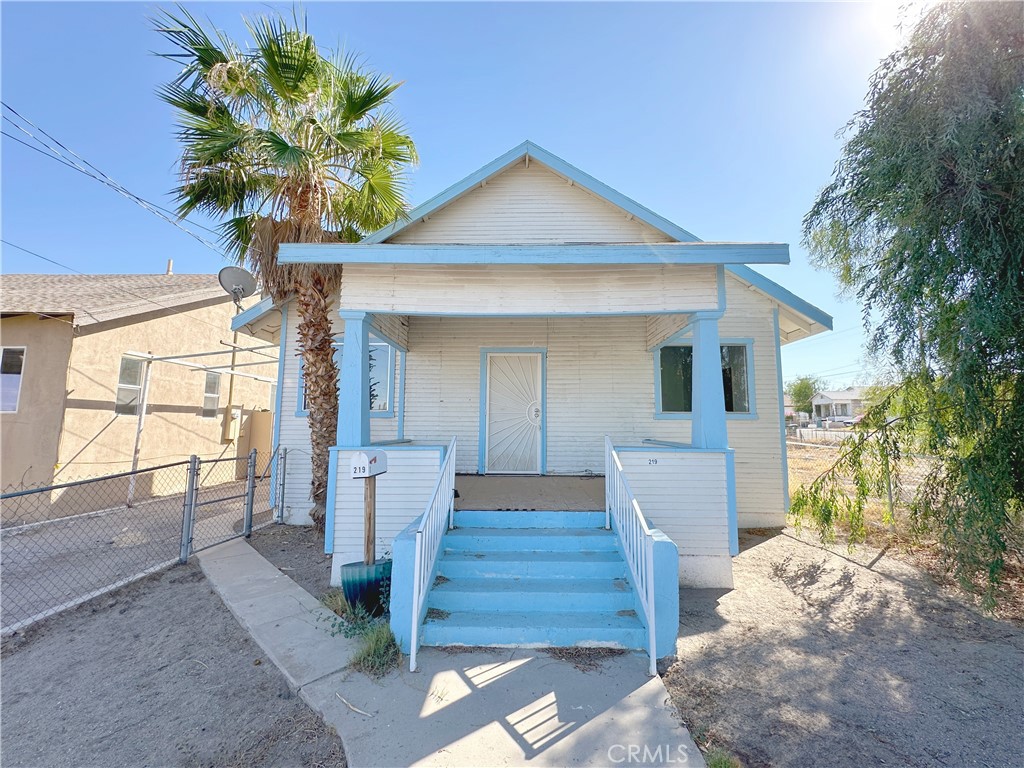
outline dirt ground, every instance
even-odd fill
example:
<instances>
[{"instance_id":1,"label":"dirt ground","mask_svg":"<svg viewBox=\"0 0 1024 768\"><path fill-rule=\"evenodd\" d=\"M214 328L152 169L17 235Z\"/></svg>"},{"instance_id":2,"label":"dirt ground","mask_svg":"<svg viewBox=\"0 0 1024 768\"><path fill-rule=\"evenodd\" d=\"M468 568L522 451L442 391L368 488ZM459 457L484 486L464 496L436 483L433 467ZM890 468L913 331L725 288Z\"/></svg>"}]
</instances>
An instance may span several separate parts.
<instances>
[{"instance_id":1,"label":"dirt ground","mask_svg":"<svg viewBox=\"0 0 1024 768\"><path fill-rule=\"evenodd\" d=\"M661 672L677 707L698 743L728 748L747 766L1006 766L1018 764L1024 749L1024 630L1009 622L989 618L912 566L886 556L869 568L876 552L862 547L850 556L843 547L832 553L788 531L741 535L741 553L734 561L735 590L683 590L677 661Z\"/></svg>"},{"instance_id":2,"label":"dirt ground","mask_svg":"<svg viewBox=\"0 0 1024 768\"><path fill-rule=\"evenodd\" d=\"M2 648L2 726L0 759L5 768L48 766L345 766L340 738L288 688L284 678L239 625L207 583L197 565L176 566L56 616L4 640Z\"/></svg>"},{"instance_id":3,"label":"dirt ground","mask_svg":"<svg viewBox=\"0 0 1024 768\"><path fill-rule=\"evenodd\" d=\"M330 587L331 556L324 553L322 536L318 535L312 526L272 525L252 533L249 542L260 554L315 597L320 598Z\"/></svg>"}]
</instances>

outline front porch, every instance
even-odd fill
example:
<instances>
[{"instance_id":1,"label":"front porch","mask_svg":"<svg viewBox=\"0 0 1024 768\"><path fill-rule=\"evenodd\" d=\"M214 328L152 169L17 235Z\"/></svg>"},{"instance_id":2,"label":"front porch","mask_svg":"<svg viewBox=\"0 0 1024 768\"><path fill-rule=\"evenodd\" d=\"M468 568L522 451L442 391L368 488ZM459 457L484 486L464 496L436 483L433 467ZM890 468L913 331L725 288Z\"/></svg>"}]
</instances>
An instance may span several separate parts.
<instances>
[{"instance_id":1,"label":"front porch","mask_svg":"<svg viewBox=\"0 0 1024 768\"><path fill-rule=\"evenodd\" d=\"M527 476L471 475L456 475L455 486L456 493L455 510L498 511L604 511L604 478L599 476Z\"/></svg>"}]
</instances>

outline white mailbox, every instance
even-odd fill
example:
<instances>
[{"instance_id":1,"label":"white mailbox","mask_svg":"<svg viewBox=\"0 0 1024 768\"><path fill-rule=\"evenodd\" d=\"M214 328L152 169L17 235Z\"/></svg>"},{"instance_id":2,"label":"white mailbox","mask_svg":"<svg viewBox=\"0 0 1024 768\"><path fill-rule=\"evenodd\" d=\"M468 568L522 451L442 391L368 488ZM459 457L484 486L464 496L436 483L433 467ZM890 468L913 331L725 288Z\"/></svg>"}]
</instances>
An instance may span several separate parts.
<instances>
[{"instance_id":1,"label":"white mailbox","mask_svg":"<svg viewBox=\"0 0 1024 768\"><path fill-rule=\"evenodd\" d=\"M354 453L351 459L351 478L364 478L372 477L387 472L387 456L386 452L378 450L369 450L371 451L359 452Z\"/></svg>"}]
</instances>

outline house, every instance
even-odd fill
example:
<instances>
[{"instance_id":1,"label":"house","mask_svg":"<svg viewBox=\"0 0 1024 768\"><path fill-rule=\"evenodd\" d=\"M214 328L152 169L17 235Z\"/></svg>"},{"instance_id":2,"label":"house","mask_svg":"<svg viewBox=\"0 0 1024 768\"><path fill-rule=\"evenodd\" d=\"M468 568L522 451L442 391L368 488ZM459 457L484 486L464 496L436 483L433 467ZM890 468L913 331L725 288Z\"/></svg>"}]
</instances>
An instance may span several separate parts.
<instances>
[{"instance_id":1,"label":"house","mask_svg":"<svg viewBox=\"0 0 1024 768\"><path fill-rule=\"evenodd\" d=\"M866 408L865 397L866 387L852 386L842 390L823 391L815 393L812 398L813 416L817 419L842 420L848 422L863 414Z\"/></svg>"},{"instance_id":2,"label":"house","mask_svg":"<svg viewBox=\"0 0 1024 768\"><path fill-rule=\"evenodd\" d=\"M805 426L810 419L810 414L802 411L797 411L792 398L788 395L784 395L784 414L787 424L791 426Z\"/></svg>"},{"instance_id":3,"label":"house","mask_svg":"<svg viewBox=\"0 0 1024 768\"><path fill-rule=\"evenodd\" d=\"M373 448L384 452L388 467L376 484L376 552L393 554L392 625L405 650L424 643L665 646L674 639L679 583L731 587L738 527L783 526L788 503L780 346L830 330L832 318L748 266L789 262L788 245L773 243L705 242L528 141L411 211L409 217L354 244L284 245L281 262L344 264L335 323L340 374L338 441L332 452L325 550L333 555L332 583L338 584L345 563L362 559L365 482L350 475L352 455ZM295 308L266 300L236 319L234 328L281 343L278 442L289 449L285 503L292 522L308 522L309 432L302 415ZM371 377L378 396L371 407L368 391ZM451 510L456 485L459 509Z\"/></svg>"},{"instance_id":4,"label":"house","mask_svg":"<svg viewBox=\"0 0 1024 768\"><path fill-rule=\"evenodd\" d=\"M84 275L4 274L0 291L0 337L2 360L0 427L3 436L0 484L7 491L98 476L188 459L193 453L211 458L247 454L252 446L270 454L271 410L277 373L277 349L246 353L235 348L227 329L237 309L214 275ZM179 472L162 479L161 494L183 490L185 473ZM146 401L144 427L141 431L140 403ZM103 501L92 497L81 502L96 505ZM62 513L74 511L65 500ZM102 485L90 490L95 497Z\"/></svg>"}]
</instances>

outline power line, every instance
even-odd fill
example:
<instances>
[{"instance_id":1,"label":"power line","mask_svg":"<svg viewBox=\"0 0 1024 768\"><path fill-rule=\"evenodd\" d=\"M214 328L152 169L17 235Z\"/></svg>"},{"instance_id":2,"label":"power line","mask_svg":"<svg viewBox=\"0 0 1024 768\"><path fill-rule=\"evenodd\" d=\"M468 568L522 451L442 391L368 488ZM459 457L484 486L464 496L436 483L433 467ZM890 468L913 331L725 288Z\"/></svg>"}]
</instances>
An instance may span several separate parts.
<instances>
[{"instance_id":1,"label":"power line","mask_svg":"<svg viewBox=\"0 0 1024 768\"><path fill-rule=\"evenodd\" d=\"M22 121L49 139L62 149L95 171L98 176L72 161L16 121L6 116L9 123L65 162L86 175L100 182L144 208L217 253L227 258L220 247L181 225L177 219L162 213L159 207L134 194L94 165L90 163L44 130L20 114L5 102L0 102L2 106Z\"/></svg>"},{"instance_id":2,"label":"power line","mask_svg":"<svg viewBox=\"0 0 1024 768\"><path fill-rule=\"evenodd\" d=\"M110 286L115 290L138 299L145 301L175 314L179 314L187 319L198 322L223 332L225 328L197 317L183 314L174 308L160 303L146 296L141 295L119 286ZM93 276L75 269L67 265L11 242L5 239L0 239L2 243L73 273L88 277Z\"/></svg>"},{"instance_id":3,"label":"power line","mask_svg":"<svg viewBox=\"0 0 1024 768\"><path fill-rule=\"evenodd\" d=\"M97 181L106 183L95 175L86 172L76 165L71 163L59 156L46 151L7 132L0 130L0 134L43 156ZM222 234L216 230L189 219L181 219L192 226L218 236ZM140 197L152 207L172 216L177 216L176 212Z\"/></svg>"}]
</instances>

